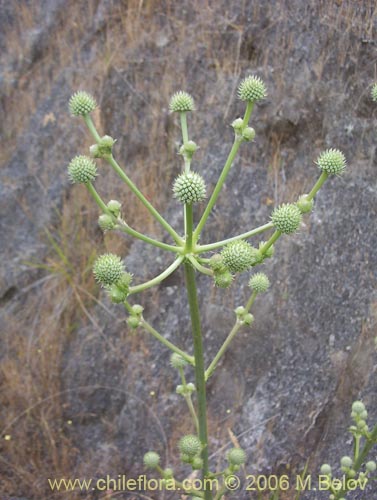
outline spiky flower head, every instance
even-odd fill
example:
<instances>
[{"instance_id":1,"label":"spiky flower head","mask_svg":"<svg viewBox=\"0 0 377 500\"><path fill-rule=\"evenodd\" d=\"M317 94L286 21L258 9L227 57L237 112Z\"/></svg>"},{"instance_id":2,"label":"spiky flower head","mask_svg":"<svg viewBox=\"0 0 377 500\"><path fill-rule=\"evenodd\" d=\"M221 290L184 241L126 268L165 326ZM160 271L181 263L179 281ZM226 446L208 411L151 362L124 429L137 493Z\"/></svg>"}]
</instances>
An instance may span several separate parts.
<instances>
[{"instance_id":1,"label":"spiky flower head","mask_svg":"<svg viewBox=\"0 0 377 500\"><path fill-rule=\"evenodd\" d=\"M149 468L154 469L159 465L160 461L160 457L158 453L152 451L148 451L144 456L144 465Z\"/></svg>"},{"instance_id":2,"label":"spiky flower head","mask_svg":"<svg viewBox=\"0 0 377 500\"><path fill-rule=\"evenodd\" d=\"M185 91L178 91L172 96L169 104L169 108L171 112L186 112L195 110L193 97Z\"/></svg>"},{"instance_id":3,"label":"spiky flower head","mask_svg":"<svg viewBox=\"0 0 377 500\"><path fill-rule=\"evenodd\" d=\"M271 216L272 222L276 229L285 234L291 234L295 232L299 227L302 219L302 215L300 209L294 204L283 204L278 207L274 209Z\"/></svg>"},{"instance_id":4,"label":"spiky flower head","mask_svg":"<svg viewBox=\"0 0 377 500\"><path fill-rule=\"evenodd\" d=\"M223 249L221 253L224 263L227 268L231 273L235 273L244 271L250 267L253 263L254 259L254 255L253 248L250 244L243 240L240 240L229 243Z\"/></svg>"},{"instance_id":5,"label":"spiky flower head","mask_svg":"<svg viewBox=\"0 0 377 500\"><path fill-rule=\"evenodd\" d=\"M344 170L346 166L346 159L344 155L340 150L336 149L328 149L320 154L316 161L316 163L321 171L326 173L330 175L337 175L341 174Z\"/></svg>"},{"instance_id":6,"label":"spiky flower head","mask_svg":"<svg viewBox=\"0 0 377 500\"><path fill-rule=\"evenodd\" d=\"M246 459L246 454L244 450L240 448L233 448L227 452L227 458L228 460L231 465L241 465L245 463Z\"/></svg>"},{"instance_id":7,"label":"spiky flower head","mask_svg":"<svg viewBox=\"0 0 377 500\"><path fill-rule=\"evenodd\" d=\"M68 166L68 175L72 183L84 183L93 182L98 174L97 173L97 168L95 162L90 158L86 156L80 155L72 159Z\"/></svg>"},{"instance_id":8,"label":"spiky flower head","mask_svg":"<svg viewBox=\"0 0 377 500\"><path fill-rule=\"evenodd\" d=\"M364 412L366 408L365 407L364 403L361 401L354 401L352 405L352 412L354 412L356 414L360 414Z\"/></svg>"},{"instance_id":9,"label":"spiky flower head","mask_svg":"<svg viewBox=\"0 0 377 500\"><path fill-rule=\"evenodd\" d=\"M226 270L225 271L219 272L215 272L214 277L214 285L220 288L228 288L231 284L233 280L233 276L230 271Z\"/></svg>"},{"instance_id":10,"label":"spiky flower head","mask_svg":"<svg viewBox=\"0 0 377 500\"><path fill-rule=\"evenodd\" d=\"M71 115L76 116L84 116L92 112L97 106L97 104L93 96L88 93L84 91L78 91L72 95L69 101L69 108Z\"/></svg>"},{"instance_id":11,"label":"spiky flower head","mask_svg":"<svg viewBox=\"0 0 377 500\"><path fill-rule=\"evenodd\" d=\"M371 90L371 97L374 102L377 102L377 83L374 83Z\"/></svg>"},{"instance_id":12,"label":"spiky flower head","mask_svg":"<svg viewBox=\"0 0 377 500\"><path fill-rule=\"evenodd\" d=\"M182 455L186 455L190 457L198 456L202 449L202 447L201 443L198 437L194 435L184 435L179 441L178 446L179 450Z\"/></svg>"},{"instance_id":13,"label":"spiky flower head","mask_svg":"<svg viewBox=\"0 0 377 500\"><path fill-rule=\"evenodd\" d=\"M197 173L191 171L189 172L185 172L179 175L174 182L173 187L174 196L182 202L190 204L202 201L206 196L206 188L204 179Z\"/></svg>"},{"instance_id":14,"label":"spiky flower head","mask_svg":"<svg viewBox=\"0 0 377 500\"><path fill-rule=\"evenodd\" d=\"M266 87L263 81L259 77L253 76L248 76L242 80L239 86L238 91L239 98L244 101L251 101L253 102L258 101L266 97L267 95Z\"/></svg>"},{"instance_id":15,"label":"spiky flower head","mask_svg":"<svg viewBox=\"0 0 377 500\"><path fill-rule=\"evenodd\" d=\"M187 361L180 355L176 353L173 353L170 358L170 362L172 367L176 369L180 369L185 367L187 365Z\"/></svg>"},{"instance_id":16,"label":"spiky flower head","mask_svg":"<svg viewBox=\"0 0 377 500\"><path fill-rule=\"evenodd\" d=\"M124 266L120 257L114 254L110 253L106 253L98 257L94 263L93 267L93 271L96 281L105 286L109 286L117 283L121 278L125 270Z\"/></svg>"},{"instance_id":17,"label":"spiky flower head","mask_svg":"<svg viewBox=\"0 0 377 500\"><path fill-rule=\"evenodd\" d=\"M251 277L249 281L249 286L254 292L259 293L265 293L268 289L270 285L270 282L266 274L260 272L253 275Z\"/></svg>"}]
</instances>

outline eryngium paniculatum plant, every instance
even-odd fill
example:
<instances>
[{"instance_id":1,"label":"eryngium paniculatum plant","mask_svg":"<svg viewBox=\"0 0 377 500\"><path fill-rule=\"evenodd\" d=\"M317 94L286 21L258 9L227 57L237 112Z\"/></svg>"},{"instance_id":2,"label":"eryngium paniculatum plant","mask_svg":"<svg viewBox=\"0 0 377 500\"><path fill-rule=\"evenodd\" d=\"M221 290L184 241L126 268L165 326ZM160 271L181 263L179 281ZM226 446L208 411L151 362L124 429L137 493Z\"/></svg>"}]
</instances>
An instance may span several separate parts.
<instances>
[{"instance_id":1,"label":"eryngium paniculatum plant","mask_svg":"<svg viewBox=\"0 0 377 500\"><path fill-rule=\"evenodd\" d=\"M250 327L255 322L251 310L258 295L267 292L270 284L268 277L262 272L253 272L249 278L250 295L245 304L235 308L235 323L225 341L206 368L204 358L201 325L196 285L196 273L202 273L212 279L215 287L229 288L240 273L248 273L274 255L274 246L283 235L291 235L299 230L303 217L312 211L314 197L325 181L331 176L342 174L347 163L342 152L332 148L321 153L316 161L321 174L309 193L301 195L296 202L283 204L274 208L269 221L260 226L227 239L206 244L199 243L200 236L210 214L215 205L239 149L244 144L254 140L256 132L249 124L254 105L267 96L265 84L259 77L249 76L239 84L238 95L245 104L244 116L233 120L234 141L216 185L205 206L199 221L194 225L193 204L204 202L208 198L204 180L200 173L191 169L191 164L198 146L188 136L187 115L195 109L194 98L182 90L172 96L169 106L171 112L179 116L182 134L182 145L179 150L183 160L182 171L172 185L174 197L183 206L184 226L181 232L177 232L145 197L113 157L114 139L109 136L100 136L89 114L97 107L95 99L87 93L81 91L74 94L69 101L69 108L72 116L82 116L96 143L90 147L90 156L77 156L69 163L68 172L71 182L84 184L100 208L99 225L103 231L121 231L148 244L170 252L173 256L173 261L162 273L145 283L133 284L133 275L125 269L121 257L110 253L99 256L95 262L93 271L97 282L106 289L112 302L124 305L128 318L128 326L133 329L139 328L145 330L172 351L171 360L172 369L176 370L180 382L175 391L184 398L192 418L193 427L192 434L181 437L177 444L180 460L194 470L200 470L203 478L219 478L223 483L218 492L212 492L206 484L201 491L193 491L183 486L176 478L171 468L162 468L160 456L154 451L147 451L144 457L144 463L147 468L156 470L167 481L171 482L193 498L220 499L225 495L227 479L245 463L246 453L240 448L234 448L228 451L225 457L227 464L224 470L215 472L209 461L209 446L207 430L206 384L232 340L241 328ZM184 269L193 338L193 354L186 352L164 337L144 318L142 305L131 303L131 299L138 293L159 284L182 265ZM121 203L116 200L104 201L93 185L97 175L95 159L104 159L144 205L153 217L171 237L171 243L164 243L135 230L123 219ZM257 245L248 242L251 238L263 233L272 233ZM188 368L193 369L195 383L187 381Z\"/></svg>"}]
</instances>

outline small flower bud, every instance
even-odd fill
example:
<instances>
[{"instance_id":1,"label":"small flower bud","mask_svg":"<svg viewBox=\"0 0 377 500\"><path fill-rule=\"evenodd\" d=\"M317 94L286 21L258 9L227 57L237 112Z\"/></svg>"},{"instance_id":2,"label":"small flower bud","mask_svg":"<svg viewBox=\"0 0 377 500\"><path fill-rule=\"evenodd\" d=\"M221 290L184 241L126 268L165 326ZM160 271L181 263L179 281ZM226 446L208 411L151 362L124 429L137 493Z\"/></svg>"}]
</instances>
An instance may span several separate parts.
<instances>
[{"instance_id":1,"label":"small flower bud","mask_svg":"<svg viewBox=\"0 0 377 500\"><path fill-rule=\"evenodd\" d=\"M299 228L302 218L301 212L297 206L293 204L283 204L273 210L271 217L272 221L276 229L285 234L291 234L295 232Z\"/></svg>"},{"instance_id":2,"label":"small flower bud","mask_svg":"<svg viewBox=\"0 0 377 500\"><path fill-rule=\"evenodd\" d=\"M150 451L144 455L144 465L149 468L154 469L159 465L160 461L160 456L156 452Z\"/></svg>"},{"instance_id":3,"label":"small flower bud","mask_svg":"<svg viewBox=\"0 0 377 500\"><path fill-rule=\"evenodd\" d=\"M88 93L84 91L78 91L72 95L69 101L69 108L71 115L76 116L84 116L88 114L94 110L97 106L95 99Z\"/></svg>"},{"instance_id":4,"label":"small flower bud","mask_svg":"<svg viewBox=\"0 0 377 500\"><path fill-rule=\"evenodd\" d=\"M73 158L68 166L68 175L72 183L84 183L93 182L98 174L96 165L92 159L86 156L80 155Z\"/></svg>"},{"instance_id":5,"label":"small flower bud","mask_svg":"<svg viewBox=\"0 0 377 500\"><path fill-rule=\"evenodd\" d=\"M196 391L196 388L194 384L193 383L189 383L186 385L186 389L188 393L192 393L192 392Z\"/></svg>"},{"instance_id":6,"label":"small flower bud","mask_svg":"<svg viewBox=\"0 0 377 500\"><path fill-rule=\"evenodd\" d=\"M199 202L205 199L206 195L206 188L204 180L200 175L195 172L189 171L191 172L185 172L179 175L174 182L173 188L174 196L178 199L183 203L191 204Z\"/></svg>"},{"instance_id":7,"label":"small flower bud","mask_svg":"<svg viewBox=\"0 0 377 500\"><path fill-rule=\"evenodd\" d=\"M215 254L210 258L209 263L210 268L215 272L224 272L226 269L221 254Z\"/></svg>"},{"instance_id":8,"label":"small flower bud","mask_svg":"<svg viewBox=\"0 0 377 500\"><path fill-rule=\"evenodd\" d=\"M96 157L100 158L104 158L112 154L112 150L113 146L116 142L111 136L105 135L100 140L97 146L97 148L93 148L93 154ZM91 147L90 150L92 152Z\"/></svg>"},{"instance_id":9,"label":"small flower bud","mask_svg":"<svg viewBox=\"0 0 377 500\"><path fill-rule=\"evenodd\" d=\"M352 478L354 478L356 475L356 471L352 469L349 469L347 472L347 477Z\"/></svg>"},{"instance_id":10,"label":"small flower bud","mask_svg":"<svg viewBox=\"0 0 377 500\"><path fill-rule=\"evenodd\" d=\"M348 469L352 467L353 463L353 461L351 457L347 456L343 456L340 461L341 466Z\"/></svg>"},{"instance_id":11,"label":"small flower bud","mask_svg":"<svg viewBox=\"0 0 377 500\"><path fill-rule=\"evenodd\" d=\"M118 288L128 294L130 283L131 285L132 279L132 274L126 272L124 273L123 273L121 277L117 282L116 284Z\"/></svg>"},{"instance_id":12,"label":"small flower bud","mask_svg":"<svg viewBox=\"0 0 377 500\"><path fill-rule=\"evenodd\" d=\"M240 84L238 90L238 94L240 99L244 101L250 101L254 102L263 99L267 96L266 88L264 83L259 77L253 76L249 76L244 78Z\"/></svg>"},{"instance_id":13,"label":"small flower bud","mask_svg":"<svg viewBox=\"0 0 377 500\"><path fill-rule=\"evenodd\" d=\"M377 102L377 83L374 83L371 90L371 97L374 102Z\"/></svg>"},{"instance_id":14,"label":"small flower bud","mask_svg":"<svg viewBox=\"0 0 377 500\"><path fill-rule=\"evenodd\" d=\"M130 328L135 329L140 326L140 320L138 317L134 316L131 316L127 319L127 323Z\"/></svg>"},{"instance_id":15,"label":"small flower bud","mask_svg":"<svg viewBox=\"0 0 377 500\"><path fill-rule=\"evenodd\" d=\"M328 464L323 464L320 469L321 474L326 475L331 475L332 471L331 466Z\"/></svg>"},{"instance_id":16,"label":"small flower bud","mask_svg":"<svg viewBox=\"0 0 377 500\"><path fill-rule=\"evenodd\" d=\"M132 311L134 315L139 316L143 313L144 309L144 307L139 304L136 304L132 306Z\"/></svg>"},{"instance_id":17,"label":"small flower bud","mask_svg":"<svg viewBox=\"0 0 377 500\"><path fill-rule=\"evenodd\" d=\"M174 475L173 469L169 468L165 468L162 473L164 479L172 479Z\"/></svg>"},{"instance_id":18,"label":"small flower bud","mask_svg":"<svg viewBox=\"0 0 377 500\"><path fill-rule=\"evenodd\" d=\"M268 289L270 285L270 282L266 274L262 273L257 273L253 275L252 275L249 281L249 287L254 291L259 294L260 293L265 293Z\"/></svg>"},{"instance_id":19,"label":"small flower bud","mask_svg":"<svg viewBox=\"0 0 377 500\"><path fill-rule=\"evenodd\" d=\"M245 315L246 311L245 307L241 306L238 306L234 311L237 317L243 317Z\"/></svg>"},{"instance_id":20,"label":"small flower bud","mask_svg":"<svg viewBox=\"0 0 377 500\"><path fill-rule=\"evenodd\" d=\"M254 129L250 127L248 127L244 129L242 133L242 138L246 141L250 141L254 140L256 134Z\"/></svg>"},{"instance_id":21,"label":"small flower bud","mask_svg":"<svg viewBox=\"0 0 377 500\"><path fill-rule=\"evenodd\" d=\"M182 91L177 91L172 97L170 101L169 107L171 112L186 112L194 110L194 101L191 95L186 92Z\"/></svg>"},{"instance_id":22,"label":"small flower bud","mask_svg":"<svg viewBox=\"0 0 377 500\"><path fill-rule=\"evenodd\" d=\"M170 358L170 363L173 368L178 369L184 368L187 364L187 361L180 355L176 353L173 353Z\"/></svg>"},{"instance_id":23,"label":"small flower bud","mask_svg":"<svg viewBox=\"0 0 377 500\"><path fill-rule=\"evenodd\" d=\"M198 470L202 469L203 465L203 461L202 458L198 457L194 457L191 463L193 471L194 470Z\"/></svg>"},{"instance_id":24,"label":"small flower bud","mask_svg":"<svg viewBox=\"0 0 377 500\"><path fill-rule=\"evenodd\" d=\"M376 470L376 462L374 461L368 461L365 466L367 471L370 472L375 472Z\"/></svg>"},{"instance_id":25,"label":"small flower bud","mask_svg":"<svg viewBox=\"0 0 377 500\"><path fill-rule=\"evenodd\" d=\"M98 224L102 231L106 232L107 231L114 229L115 225L115 223L113 219L110 215L106 214L102 214L98 219Z\"/></svg>"},{"instance_id":26,"label":"small flower bud","mask_svg":"<svg viewBox=\"0 0 377 500\"><path fill-rule=\"evenodd\" d=\"M124 292L126 291L120 289L116 284L113 284L109 289L109 294L110 300L114 303L121 303L125 301L127 297L127 292Z\"/></svg>"},{"instance_id":27,"label":"small flower bud","mask_svg":"<svg viewBox=\"0 0 377 500\"><path fill-rule=\"evenodd\" d=\"M115 200L111 200L107 203L107 207L112 214L116 217L118 217L120 213L121 208L121 204L119 201Z\"/></svg>"},{"instance_id":28,"label":"small flower bud","mask_svg":"<svg viewBox=\"0 0 377 500\"><path fill-rule=\"evenodd\" d=\"M214 275L214 280L215 286L219 287L220 288L228 288L231 284L233 280L233 275L229 272L231 271L225 270L227 271L216 273Z\"/></svg>"},{"instance_id":29,"label":"small flower bud","mask_svg":"<svg viewBox=\"0 0 377 500\"><path fill-rule=\"evenodd\" d=\"M198 456L202 449L202 447L201 443L198 437L194 435L185 435L179 440L178 447L181 454L187 455L190 457Z\"/></svg>"},{"instance_id":30,"label":"small flower bud","mask_svg":"<svg viewBox=\"0 0 377 500\"><path fill-rule=\"evenodd\" d=\"M228 270L232 273L242 272L251 267L254 257L252 248L250 244L243 240L237 240L226 245L223 249L221 253L224 263Z\"/></svg>"},{"instance_id":31,"label":"small flower bud","mask_svg":"<svg viewBox=\"0 0 377 500\"><path fill-rule=\"evenodd\" d=\"M300 197L296 203L297 207L298 207L302 214L308 213L312 211L314 204L314 203L313 199L308 200L308 196L309 195L305 194L301 196Z\"/></svg>"},{"instance_id":32,"label":"small flower bud","mask_svg":"<svg viewBox=\"0 0 377 500\"><path fill-rule=\"evenodd\" d=\"M244 324L249 326L250 325L254 322L254 317L251 313L247 313L243 318L243 320Z\"/></svg>"},{"instance_id":33,"label":"small flower bud","mask_svg":"<svg viewBox=\"0 0 377 500\"><path fill-rule=\"evenodd\" d=\"M180 154L189 158L191 158L198 148L197 144L193 141L191 140L182 145L180 149Z\"/></svg>"},{"instance_id":34,"label":"small flower bud","mask_svg":"<svg viewBox=\"0 0 377 500\"><path fill-rule=\"evenodd\" d=\"M93 271L96 281L103 285L112 285L118 282L122 276L125 271L124 266L120 257L111 253L107 253L102 255L98 257L94 263Z\"/></svg>"},{"instance_id":35,"label":"small flower bud","mask_svg":"<svg viewBox=\"0 0 377 500\"><path fill-rule=\"evenodd\" d=\"M360 401L354 401L352 405L352 411L357 414L360 415L364 410L365 412L365 404Z\"/></svg>"},{"instance_id":36,"label":"small flower bud","mask_svg":"<svg viewBox=\"0 0 377 500\"><path fill-rule=\"evenodd\" d=\"M184 390L184 386L182 384L178 384L180 385L177 385L176 389L176 393L180 395L183 395L185 391Z\"/></svg>"},{"instance_id":37,"label":"small flower bud","mask_svg":"<svg viewBox=\"0 0 377 500\"><path fill-rule=\"evenodd\" d=\"M245 463L246 461L246 454L244 450L240 448L233 448L227 452L227 459L230 464L233 465L241 465Z\"/></svg>"},{"instance_id":38,"label":"small flower bud","mask_svg":"<svg viewBox=\"0 0 377 500\"><path fill-rule=\"evenodd\" d=\"M191 463L192 461L192 457L189 455L182 453L180 455L180 460L184 463Z\"/></svg>"},{"instance_id":39,"label":"small flower bud","mask_svg":"<svg viewBox=\"0 0 377 500\"><path fill-rule=\"evenodd\" d=\"M317 159L316 163L321 171L325 172L330 175L330 174L337 175L341 174L344 170L346 166L346 160L344 154L340 150L334 149L328 149L320 154L320 155Z\"/></svg>"},{"instance_id":40,"label":"small flower bud","mask_svg":"<svg viewBox=\"0 0 377 500\"><path fill-rule=\"evenodd\" d=\"M101 158L101 154L99 148L97 144L94 144L90 146L89 149L90 156L93 158Z\"/></svg>"},{"instance_id":41,"label":"small flower bud","mask_svg":"<svg viewBox=\"0 0 377 500\"><path fill-rule=\"evenodd\" d=\"M241 133L243 126L243 120L242 118L238 118L234 120L231 125L233 125L232 126L236 132Z\"/></svg>"}]
</instances>

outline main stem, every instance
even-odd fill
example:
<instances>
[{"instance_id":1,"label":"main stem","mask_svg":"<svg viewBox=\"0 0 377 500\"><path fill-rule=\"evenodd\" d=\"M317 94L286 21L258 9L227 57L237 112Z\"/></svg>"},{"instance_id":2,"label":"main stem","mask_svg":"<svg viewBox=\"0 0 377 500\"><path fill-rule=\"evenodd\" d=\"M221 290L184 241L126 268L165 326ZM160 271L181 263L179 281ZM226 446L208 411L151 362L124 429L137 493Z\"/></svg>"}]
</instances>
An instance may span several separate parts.
<instances>
[{"instance_id":1,"label":"main stem","mask_svg":"<svg viewBox=\"0 0 377 500\"><path fill-rule=\"evenodd\" d=\"M207 476L209 471L208 448L207 414L206 403L206 393L205 372L203 346L198 300L195 276L195 271L190 262L186 262L184 265L187 291L190 310L194 348L195 366L195 377L197 393L199 433L199 438L202 444L202 457L203 461L202 476L204 480ZM205 500L212 500L212 495L207 482L204 482L204 496Z\"/></svg>"}]
</instances>

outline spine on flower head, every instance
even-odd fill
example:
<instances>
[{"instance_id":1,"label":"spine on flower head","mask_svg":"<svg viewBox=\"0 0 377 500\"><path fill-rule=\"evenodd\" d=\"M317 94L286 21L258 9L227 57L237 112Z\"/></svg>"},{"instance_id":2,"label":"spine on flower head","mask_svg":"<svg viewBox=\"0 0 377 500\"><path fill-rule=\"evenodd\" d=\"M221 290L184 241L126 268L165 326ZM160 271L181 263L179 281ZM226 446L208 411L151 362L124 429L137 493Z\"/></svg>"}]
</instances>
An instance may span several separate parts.
<instances>
[{"instance_id":1,"label":"spine on flower head","mask_svg":"<svg viewBox=\"0 0 377 500\"><path fill-rule=\"evenodd\" d=\"M84 91L79 91L72 95L69 101L69 108L71 115L76 116L84 116L92 112L97 106L96 101L93 96L88 93Z\"/></svg>"}]
</instances>

